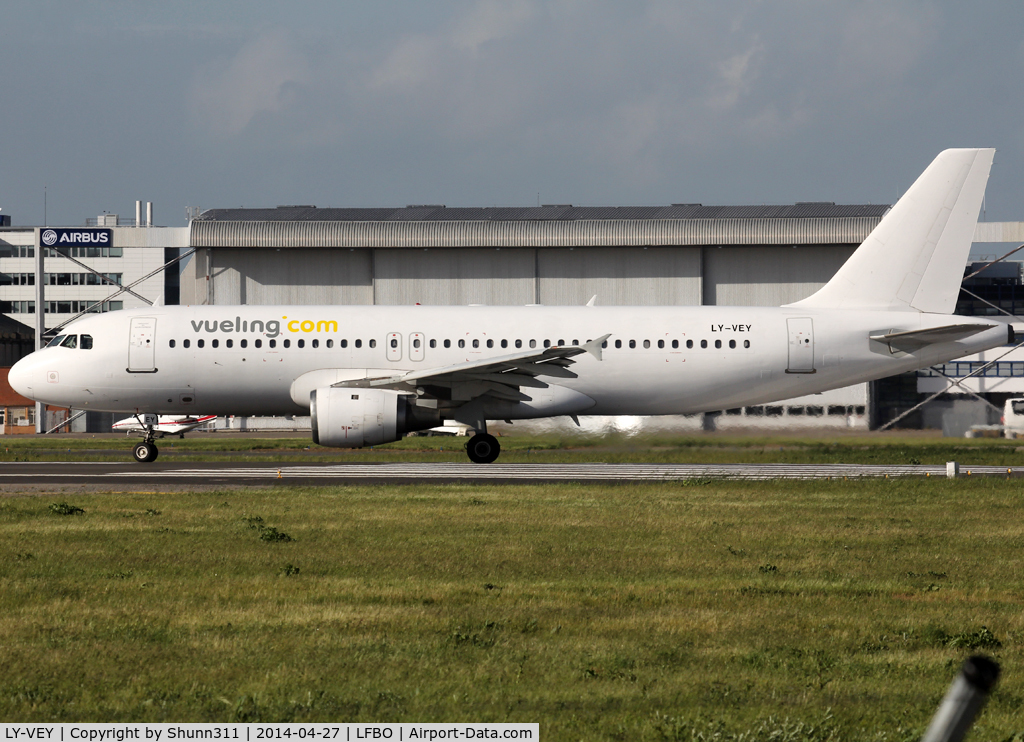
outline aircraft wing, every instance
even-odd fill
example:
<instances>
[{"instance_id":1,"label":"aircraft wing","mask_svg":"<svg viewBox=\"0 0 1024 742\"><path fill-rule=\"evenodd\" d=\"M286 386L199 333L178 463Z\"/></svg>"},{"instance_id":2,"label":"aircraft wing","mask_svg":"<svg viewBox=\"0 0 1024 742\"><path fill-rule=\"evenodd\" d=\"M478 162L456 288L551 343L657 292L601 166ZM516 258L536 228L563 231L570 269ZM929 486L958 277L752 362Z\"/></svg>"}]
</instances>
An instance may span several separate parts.
<instances>
[{"instance_id":1,"label":"aircraft wing","mask_svg":"<svg viewBox=\"0 0 1024 742\"><path fill-rule=\"evenodd\" d=\"M891 331L887 333L869 335L870 339L888 344L891 350L911 351L931 344L955 341L992 328L990 324L962 323L918 330L904 331Z\"/></svg>"},{"instance_id":2,"label":"aircraft wing","mask_svg":"<svg viewBox=\"0 0 1024 742\"><path fill-rule=\"evenodd\" d=\"M578 375L567 367L576 362L572 358L588 352L600 361L602 344L611 335L605 335L582 345L568 346L556 346L428 369L408 372L396 375L335 382L334 387L380 388L402 391L435 398L449 398L455 401L468 401L486 395L509 401L530 401L530 397L520 391L520 387L535 388L547 388L549 384L539 378L574 379Z\"/></svg>"}]
</instances>

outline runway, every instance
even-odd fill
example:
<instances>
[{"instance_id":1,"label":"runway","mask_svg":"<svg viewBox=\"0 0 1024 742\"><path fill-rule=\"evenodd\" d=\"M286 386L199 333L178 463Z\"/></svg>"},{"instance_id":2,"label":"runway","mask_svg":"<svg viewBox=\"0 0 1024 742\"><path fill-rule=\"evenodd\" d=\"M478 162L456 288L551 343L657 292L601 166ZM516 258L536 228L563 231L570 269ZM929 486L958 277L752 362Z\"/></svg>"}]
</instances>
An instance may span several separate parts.
<instances>
[{"instance_id":1,"label":"runway","mask_svg":"<svg viewBox=\"0 0 1024 742\"><path fill-rule=\"evenodd\" d=\"M469 463L294 464L174 463L139 464L132 462L0 462L0 484L8 493L20 486L85 486L90 488L145 485L222 486L328 485L332 484L456 482L476 483L688 481L706 478L756 480L791 479L839 479L899 477L946 477L946 467L941 465L888 465L828 464L804 465L774 464L504 464L477 465ZM1024 468L961 465L960 476L1024 476Z\"/></svg>"}]
</instances>

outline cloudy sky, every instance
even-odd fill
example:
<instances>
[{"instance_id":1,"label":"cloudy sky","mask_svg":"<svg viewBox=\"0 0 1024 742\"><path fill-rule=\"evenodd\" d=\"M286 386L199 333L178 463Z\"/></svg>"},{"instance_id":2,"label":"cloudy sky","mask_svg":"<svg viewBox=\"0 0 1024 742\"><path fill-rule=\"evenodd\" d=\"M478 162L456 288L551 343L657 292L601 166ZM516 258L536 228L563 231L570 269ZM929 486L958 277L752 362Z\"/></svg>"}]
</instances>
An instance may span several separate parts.
<instances>
[{"instance_id":1,"label":"cloudy sky","mask_svg":"<svg viewBox=\"0 0 1024 742\"><path fill-rule=\"evenodd\" d=\"M0 30L2 85L0 205L16 226L41 224L46 187L49 224L76 224L105 211L134 216L134 199L155 201L157 224L184 225L186 208L314 204L320 206L400 206L416 203L474 206L567 203L586 205L792 203L796 201L893 202L939 151L947 147L992 146L999 148L986 200L988 220L1024 220L1024 4L1018 2L739 0L704 2L580 0L290 0L6 0Z\"/></svg>"}]
</instances>

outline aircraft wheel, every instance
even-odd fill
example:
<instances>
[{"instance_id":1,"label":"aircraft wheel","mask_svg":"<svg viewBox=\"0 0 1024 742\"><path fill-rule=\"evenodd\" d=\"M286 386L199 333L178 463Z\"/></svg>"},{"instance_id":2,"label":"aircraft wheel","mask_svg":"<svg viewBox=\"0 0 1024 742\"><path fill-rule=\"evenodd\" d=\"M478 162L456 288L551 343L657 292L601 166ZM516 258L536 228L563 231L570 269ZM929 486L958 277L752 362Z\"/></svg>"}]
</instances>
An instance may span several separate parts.
<instances>
[{"instance_id":1,"label":"aircraft wheel","mask_svg":"<svg viewBox=\"0 0 1024 742\"><path fill-rule=\"evenodd\" d=\"M497 459L500 453L500 446L496 438L488 434L476 434L466 443L466 450L470 460L476 463L491 463Z\"/></svg>"},{"instance_id":2,"label":"aircraft wheel","mask_svg":"<svg viewBox=\"0 0 1024 742\"><path fill-rule=\"evenodd\" d=\"M134 446L132 453L136 461L140 463L150 463L156 460L158 455L158 450L154 443L148 442L140 442Z\"/></svg>"}]
</instances>

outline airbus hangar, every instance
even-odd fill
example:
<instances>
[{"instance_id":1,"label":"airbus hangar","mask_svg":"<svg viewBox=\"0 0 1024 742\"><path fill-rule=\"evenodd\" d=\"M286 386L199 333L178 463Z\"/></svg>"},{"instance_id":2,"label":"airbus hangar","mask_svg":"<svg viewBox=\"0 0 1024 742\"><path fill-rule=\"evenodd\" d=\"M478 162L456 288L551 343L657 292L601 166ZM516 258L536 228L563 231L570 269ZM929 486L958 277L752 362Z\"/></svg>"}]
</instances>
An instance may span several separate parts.
<instances>
[{"instance_id":1,"label":"airbus hangar","mask_svg":"<svg viewBox=\"0 0 1024 742\"><path fill-rule=\"evenodd\" d=\"M354 209L288 206L266 209L212 209L190 222L189 246L197 251L181 276L181 304L582 305L592 300L602 305L693 306L701 305L776 306L807 297L826 283L882 218L889 206L802 203L782 206L706 206L695 204L647 207L581 207L561 204L519 208L449 208L439 205ZM794 424L869 427L869 385L861 385L775 405L730 410L718 425ZM707 417L690 423L707 426L713 422Z\"/></svg>"}]
</instances>

